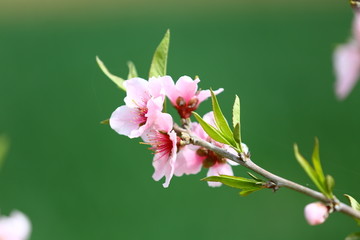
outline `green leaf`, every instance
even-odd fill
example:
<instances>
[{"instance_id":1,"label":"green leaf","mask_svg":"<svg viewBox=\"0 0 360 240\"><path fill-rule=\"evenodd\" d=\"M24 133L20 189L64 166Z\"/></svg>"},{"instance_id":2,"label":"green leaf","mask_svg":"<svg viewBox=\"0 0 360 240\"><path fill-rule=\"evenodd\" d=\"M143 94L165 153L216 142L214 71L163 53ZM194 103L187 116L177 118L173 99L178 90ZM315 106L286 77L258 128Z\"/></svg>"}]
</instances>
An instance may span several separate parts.
<instances>
[{"instance_id":1,"label":"green leaf","mask_svg":"<svg viewBox=\"0 0 360 240\"><path fill-rule=\"evenodd\" d=\"M234 128L233 133L233 137L235 141L237 144L239 150L241 150L238 152L244 152L242 151L241 140L241 134L240 115L240 100L238 96L236 95L233 107L233 126Z\"/></svg>"},{"instance_id":2,"label":"green leaf","mask_svg":"<svg viewBox=\"0 0 360 240\"><path fill-rule=\"evenodd\" d=\"M110 124L110 119L106 119L100 122L100 124L102 124L106 125Z\"/></svg>"},{"instance_id":3,"label":"green leaf","mask_svg":"<svg viewBox=\"0 0 360 240\"><path fill-rule=\"evenodd\" d=\"M240 127L239 123L237 124L236 125L233 131L233 137L236 142L237 143L238 143L241 148L240 132Z\"/></svg>"},{"instance_id":4,"label":"green leaf","mask_svg":"<svg viewBox=\"0 0 360 240\"><path fill-rule=\"evenodd\" d=\"M149 78L154 77L164 76L166 75L167 65L167 61L169 48L170 38L170 30L167 30L164 37L158 46L154 54L151 65L149 74Z\"/></svg>"},{"instance_id":5,"label":"green leaf","mask_svg":"<svg viewBox=\"0 0 360 240\"><path fill-rule=\"evenodd\" d=\"M135 66L133 62L129 61L127 63L129 69L129 73L127 79L129 79L133 78L138 77L138 74Z\"/></svg>"},{"instance_id":6,"label":"green leaf","mask_svg":"<svg viewBox=\"0 0 360 240\"><path fill-rule=\"evenodd\" d=\"M262 181L258 181L253 179L249 179L240 177L230 176L225 175L221 175L219 176L212 176L202 179L202 181L205 181L220 182L228 186L235 188L242 189L242 190L239 195L245 196L253 192L264 188L263 184L265 183Z\"/></svg>"},{"instance_id":7,"label":"green leaf","mask_svg":"<svg viewBox=\"0 0 360 240\"><path fill-rule=\"evenodd\" d=\"M299 153L298 147L295 143L294 146L294 148L295 156L299 163L305 171L310 178L322 193L326 195L328 197L332 197L328 195L327 189L325 189L323 184L320 182L319 181L317 174L315 171L306 159Z\"/></svg>"},{"instance_id":8,"label":"green leaf","mask_svg":"<svg viewBox=\"0 0 360 240\"><path fill-rule=\"evenodd\" d=\"M241 196L246 196L256 191L263 189L263 187L259 188L261 187L258 187L254 188L244 188L240 193Z\"/></svg>"},{"instance_id":9,"label":"green leaf","mask_svg":"<svg viewBox=\"0 0 360 240\"><path fill-rule=\"evenodd\" d=\"M333 187L334 189L335 182L334 178L330 175L327 175L325 179L326 185L328 192L328 193L332 195Z\"/></svg>"},{"instance_id":10,"label":"green leaf","mask_svg":"<svg viewBox=\"0 0 360 240\"><path fill-rule=\"evenodd\" d=\"M209 91L211 91L211 95L213 110L215 122L218 128L222 134L228 141L232 146L237 147L233 137L233 133L230 128L225 117L224 116L222 112L218 102L216 96L212 90Z\"/></svg>"},{"instance_id":11,"label":"green leaf","mask_svg":"<svg viewBox=\"0 0 360 240\"><path fill-rule=\"evenodd\" d=\"M250 177L255 180L259 182L265 182L263 179L259 178L253 174L249 172L247 172Z\"/></svg>"},{"instance_id":12,"label":"green leaf","mask_svg":"<svg viewBox=\"0 0 360 240\"><path fill-rule=\"evenodd\" d=\"M238 96L236 94L234 103L233 108L233 119L232 117L233 124L234 129L237 124L241 125L240 124L240 100Z\"/></svg>"},{"instance_id":13,"label":"green leaf","mask_svg":"<svg viewBox=\"0 0 360 240\"><path fill-rule=\"evenodd\" d=\"M204 130L210 137L216 141L230 145L228 144L230 144L227 140L218 129L215 128L206 122L195 112L193 112L193 114Z\"/></svg>"},{"instance_id":14,"label":"green leaf","mask_svg":"<svg viewBox=\"0 0 360 240\"><path fill-rule=\"evenodd\" d=\"M3 164L5 159L5 157L8 151L9 147L10 146L9 141L7 137L3 135L1 135L0 138L0 168Z\"/></svg>"},{"instance_id":15,"label":"green leaf","mask_svg":"<svg viewBox=\"0 0 360 240\"><path fill-rule=\"evenodd\" d=\"M325 182L325 177L322 168L320 160L319 151L319 143L318 138L315 138L315 143L313 152L312 156L312 160L314 168L314 169L318 177L318 179L323 185Z\"/></svg>"},{"instance_id":16,"label":"green leaf","mask_svg":"<svg viewBox=\"0 0 360 240\"><path fill-rule=\"evenodd\" d=\"M347 194L344 194L345 198L346 196L350 202L351 207L356 210L360 211L360 205L354 198Z\"/></svg>"},{"instance_id":17,"label":"green leaf","mask_svg":"<svg viewBox=\"0 0 360 240\"><path fill-rule=\"evenodd\" d=\"M346 240L360 240L360 232L355 232L357 233L353 233L349 235L344 239Z\"/></svg>"},{"instance_id":18,"label":"green leaf","mask_svg":"<svg viewBox=\"0 0 360 240\"><path fill-rule=\"evenodd\" d=\"M243 152L241 144L240 133L240 126L241 125L237 124L234 129L233 132L233 137L235 141L237 146L235 147L237 148L233 148L238 152L241 153Z\"/></svg>"},{"instance_id":19,"label":"green leaf","mask_svg":"<svg viewBox=\"0 0 360 240\"><path fill-rule=\"evenodd\" d=\"M124 83L124 79L121 78L109 72L109 71L104 64L100 59L97 55L96 60L100 68L108 78L109 78L120 88L125 91L126 91L125 87L123 83Z\"/></svg>"}]
</instances>

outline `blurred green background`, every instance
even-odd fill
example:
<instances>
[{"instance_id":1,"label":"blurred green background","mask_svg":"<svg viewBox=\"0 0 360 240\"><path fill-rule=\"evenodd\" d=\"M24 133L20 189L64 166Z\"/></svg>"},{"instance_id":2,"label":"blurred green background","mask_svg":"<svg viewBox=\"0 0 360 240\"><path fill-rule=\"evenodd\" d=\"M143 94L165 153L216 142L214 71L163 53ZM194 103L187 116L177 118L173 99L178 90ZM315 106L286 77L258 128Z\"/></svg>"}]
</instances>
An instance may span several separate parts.
<instances>
[{"instance_id":1,"label":"blurred green background","mask_svg":"<svg viewBox=\"0 0 360 240\"><path fill-rule=\"evenodd\" d=\"M153 52L168 27L172 30L168 72L175 79L183 75L200 76L202 88L226 88L219 98L228 117L235 93L241 97L243 141L250 147L253 160L274 173L314 188L312 184L295 160L292 150L293 143L297 142L305 155L309 156L312 150L314 135L320 138L321 155L325 171L336 179L335 193L343 200L342 194L347 193L359 199L360 163L358 155L360 139L360 86L355 88L349 98L342 102L336 101L333 90L334 80L331 60L334 47L348 38L353 14L346 1L286 1L280 0L256 1L164 1L91 1L0 0L0 133L5 133L11 139L11 148L0 174L0 210L6 215L13 209L18 209L29 215L33 224L32 240L165 239L342 239L349 233L358 230L352 219L335 212L322 226L310 227L304 220L302 208L313 199L285 189L276 192L264 191L240 198L237 190L224 187L214 189L199 181L206 173L178 178L174 177L169 188L164 190L161 183L152 180L152 156L145 146L118 134L98 122L109 117L113 110L123 103L124 93L102 74L95 61L98 54L112 72L125 77L127 73L126 60L134 61L141 76L146 77ZM210 102L203 103L200 114L210 110ZM237 167L234 172L239 176L244 176L247 170Z\"/></svg>"}]
</instances>

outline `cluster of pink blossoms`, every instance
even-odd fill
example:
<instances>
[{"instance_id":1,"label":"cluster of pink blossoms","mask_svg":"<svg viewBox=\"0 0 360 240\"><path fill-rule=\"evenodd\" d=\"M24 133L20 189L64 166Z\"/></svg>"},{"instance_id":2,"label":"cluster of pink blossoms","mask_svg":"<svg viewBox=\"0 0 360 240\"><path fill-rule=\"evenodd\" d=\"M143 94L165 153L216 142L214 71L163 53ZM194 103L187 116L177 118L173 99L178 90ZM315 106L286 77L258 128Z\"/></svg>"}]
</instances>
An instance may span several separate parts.
<instances>
[{"instance_id":1,"label":"cluster of pink blossoms","mask_svg":"<svg viewBox=\"0 0 360 240\"><path fill-rule=\"evenodd\" d=\"M194 80L187 76L182 77L175 83L170 76L152 78L148 81L140 78L129 79L123 83L126 89L125 105L118 107L111 116L110 121L110 127L120 134L125 135L131 138L141 137L145 143L151 145L150 149L154 151L153 166L155 170L152 178L157 181L165 177L164 187L168 187L171 179L173 175L178 176L185 174L196 174L204 167L209 169L208 176L221 175L233 175L232 169L227 160L213 152L197 146L191 145L182 145L179 137L173 129L174 122L172 117L167 113L162 112L165 99L167 96L171 103L176 109L182 119L189 118L194 110L196 110L201 102L209 98L211 94L209 90L198 90L199 79ZM191 123L191 128L192 132L202 139L212 143L217 146L228 150L233 151L229 146L215 141L209 137L198 123ZM204 116L204 120L215 126L212 111ZM221 183L209 182L209 186L220 186ZM224 89L218 89L215 94L221 93ZM244 143L242 148L247 149Z\"/></svg>"}]
</instances>

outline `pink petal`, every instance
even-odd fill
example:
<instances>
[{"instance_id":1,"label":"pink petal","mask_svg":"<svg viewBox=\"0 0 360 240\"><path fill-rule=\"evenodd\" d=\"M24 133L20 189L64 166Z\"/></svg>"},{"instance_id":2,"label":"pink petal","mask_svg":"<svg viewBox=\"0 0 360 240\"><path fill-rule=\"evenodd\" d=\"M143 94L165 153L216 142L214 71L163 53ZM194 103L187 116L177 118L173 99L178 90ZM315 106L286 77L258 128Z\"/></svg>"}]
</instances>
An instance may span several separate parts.
<instances>
[{"instance_id":1,"label":"pink petal","mask_svg":"<svg viewBox=\"0 0 360 240\"><path fill-rule=\"evenodd\" d=\"M165 156L164 156L160 158L154 158L153 162L153 166L155 170L153 176L152 176L155 181L158 181L165 176L166 178L166 180L164 184L163 185L164 187L168 187L169 184L172 177L173 168L169 162L169 159Z\"/></svg>"},{"instance_id":2,"label":"pink petal","mask_svg":"<svg viewBox=\"0 0 360 240\"><path fill-rule=\"evenodd\" d=\"M31 224L27 216L22 213L18 211L13 211L10 215L9 217L0 217L0 239L9 240L24 240L28 239L31 231Z\"/></svg>"},{"instance_id":3,"label":"pink petal","mask_svg":"<svg viewBox=\"0 0 360 240\"><path fill-rule=\"evenodd\" d=\"M157 118L162 116L162 112L164 102L164 98L160 96L160 97L155 98L151 98L147 103L147 114L145 114L145 116L147 119L147 121L145 125L141 127L143 128L142 132L143 132L154 124L157 120Z\"/></svg>"},{"instance_id":4,"label":"pink petal","mask_svg":"<svg viewBox=\"0 0 360 240\"><path fill-rule=\"evenodd\" d=\"M176 104L176 100L179 96L179 94L177 88L175 86L174 81L170 78L164 78L163 82L163 86L167 97L168 97L172 104L174 105Z\"/></svg>"},{"instance_id":5,"label":"pink petal","mask_svg":"<svg viewBox=\"0 0 360 240\"><path fill-rule=\"evenodd\" d=\"M321 224L327 219L329 212L328 208L322 203L320 202L316 202L307 205L304 210L304 214L307 221L310 225L316 225Z\"/></svg>"},{"instance_id":6,"label":"pink petal","mask_svg":"<svg viewBox=\"0 0 360 240\"><path fill-rule=\"evenodd\" d=\"M132 138L141 136L138 134L141 134L137 131L139 128L139 124L133 119L136 119L138 115L138 111L137 110L124 105L117 108L112 114L110 118L110 125L113 130L122 135L124 135Z\"/></svg>"},{"instance_id":7,"label":"pink petal","mask_svg":"<svg viewBox=\"0 0 360 240\"><path fill-rule=\"evenodd\" d=\"M177 155L177 137L175 132L171 130L168 134L173 143L173 147L171 152L170 155L165 155L161 153L157 154L155 154L153 161L153 166L155 170L153 177L154 180L158 181L164 176L166 177L165 182L163 185L164 188L167 188L169 186L171 178L173 177L175 168L175 163Z\"/></svg>"},{"instance_id":8,"label":"pink petal","mask_svg":"<svg viewBox=\"0 0 360 240\"><path fill-rule=\"evenodd\" d=\"M233 176L233 172L231 166L225 163L223 164L218 164L218 163L213 166L209 168L209 170L207 174L208 178L209 176L213 176L226 175ZM218 187L222 185L222 183L218 182L208 182L208 185L212 187Z\"/></svg>"},{"instance_id":9,"label":"pink petal","mask_svg":"<svg viewBox=\"0 0 360 240\"><path fill-rule=\"evenodd\" d=\"M354 41L350 41L349 43L341 45L337 47L334 53L334 65L336 78L336 82L335 86L336 94L339 99L345 99L351 91L355 85L358 80L360 72L360 54L359 45Z\"/></svg>"},{"instance_id":10,"label":"pink petal","mask_svg":"<svg viewBox=\"0 0 360 240\"><path fill-rule=\"evenodd\" d=\"M156 120L155 124L155 128L162 131L166 132L170 132L173 128L173 120L170 114L166 113L159 113Z\"/></svg>"},{"instance_id":11,"label":"pink petal","mask_svg":"<svg viewBox=\"0 0 360 240\"><path fill-rule=\"evenodd\" d=\"M198 79L193 80L189 77L187 76L183 76L179 78L179 79L176 83L176 87L178 91L178 96L182 96L187 103L192 97L194 97L198 87L198 82L200 82L200 80Z\"/></svg>"},{"instance_id":12,"label":"pink petal","mask_svg":"<svg viewBox=\"0 0 360 240\"><path fill-rule=\"evenodd\" d=\"M124 100L127 106L135 108L136 107L141 107L146 106L147 101L150 99L149 86L149 82L143 79L139 78L135 78L127 80L123 83L126 89L126 93L127 95Z\"/></svg>"},{"instance_id":13,"label":"pink petal","mask_svg":"<svg viewBox=\"0 0 360 240\"><path fill-rule=\"evenodd\" d=\"M189 146L185 146L178 152L177 156L174 175L178 176L182 176L184 174L195 174L201 171L202 164L204 157L200 157L200 156L196 154L196 149L195 151L191 148Z\"/></svg>"},{"instance_id":14,"label":"pink petal","mask_svg":"<svg viewBox=\"0 0 360 240\"><path fill-rule=\"evenodd\" d=\"M197 97L199 101L200 104L202 102L211 96L211 94L210 90L201 90L197 96ZM222 88L219 89L214 91L215 95L219 94L219 93L223 92L224 89Z\"/></svg>"},{"instance_id":15,"label":"pink petal","mask_svg":"<svg viewBox=\"0 0 360 240\"><path fill-rule=\"evenodd\" d=\"M170 76L162 76L164 77L159 77L157 78L153 77L149 79L149 91L152 97L157 97L161 96L164 98L165 94L166 94L164 86L174 81L172 79Z\"/></svg>"}]
</instances>

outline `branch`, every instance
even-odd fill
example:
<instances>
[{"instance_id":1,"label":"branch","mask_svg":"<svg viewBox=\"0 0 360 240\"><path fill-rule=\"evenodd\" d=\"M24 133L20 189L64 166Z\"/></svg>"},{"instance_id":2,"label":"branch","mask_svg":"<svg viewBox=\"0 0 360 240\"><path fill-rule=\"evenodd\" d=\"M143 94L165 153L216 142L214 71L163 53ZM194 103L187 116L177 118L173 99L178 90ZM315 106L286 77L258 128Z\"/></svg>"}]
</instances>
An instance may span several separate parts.
<instances>
[{"instance_id":1,"label":"branch","mask_svg":"<svg viewBox=\"0 0 360 240\"><path fill-rule=\"evenodd\" d=\"M278 176L264 169L252 162L250 158L242 159L242 158L212 144L199 138L191 133L191 131L182 128L177 125L174 125L174 130L179 133L182 133L182 137L185 141L194 145L200 146L208 149L220 155L241 165L253 171L275 183L279 187L285 187L306 195L325 203L334 205L334 210L345 214L350 216L354 218L360 219L360 212L352 208L346 204L341 202L337 200L331 200L329 199L321 193L286 179Z\"/></svg>"}]
</instances>

